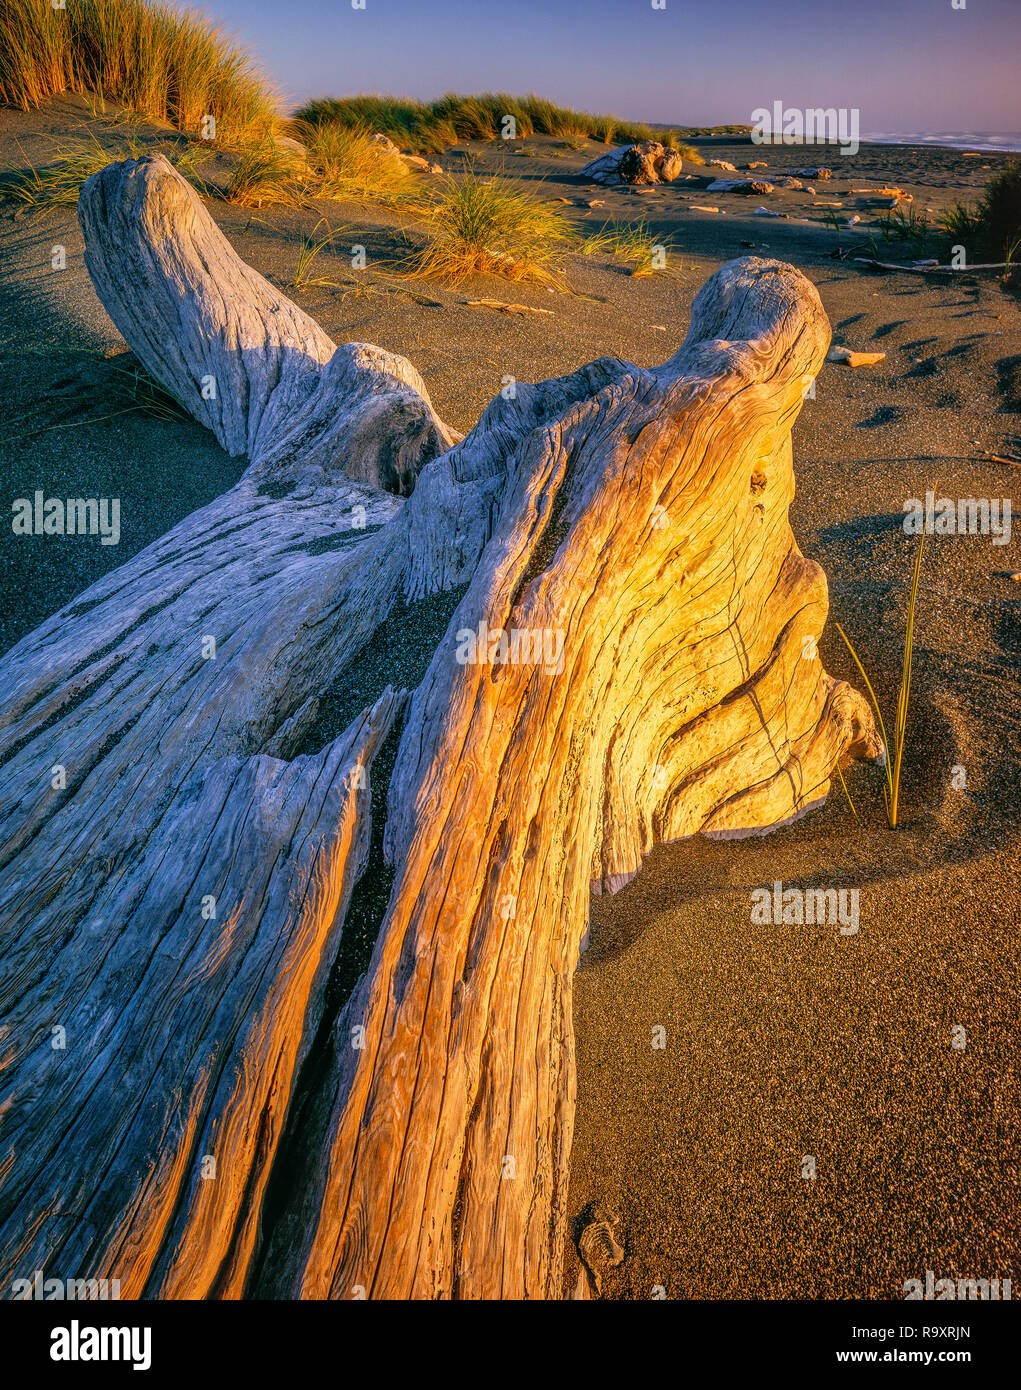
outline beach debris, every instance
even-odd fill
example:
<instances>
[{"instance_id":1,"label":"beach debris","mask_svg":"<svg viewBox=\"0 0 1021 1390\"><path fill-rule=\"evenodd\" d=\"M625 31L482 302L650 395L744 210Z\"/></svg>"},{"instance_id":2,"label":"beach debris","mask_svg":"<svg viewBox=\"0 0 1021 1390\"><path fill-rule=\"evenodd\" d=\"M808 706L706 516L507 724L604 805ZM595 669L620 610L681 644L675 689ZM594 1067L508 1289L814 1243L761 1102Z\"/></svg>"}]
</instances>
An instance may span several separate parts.
<instances>
[{"instance_id":1,"label":"beach debris","mask_svg":"<svg viewBox=\"0 0 1021 1390\"><path fill-rule=\"evenodd\" d=\"M599 1201L590 1205L588 1213L589 1218L577 1239L577 1248L582 1267L572 1296L576 1301L601 1297L602 1280L607 1271L620 1265L624 1258L624 1250L615 1237L614 1229L620 1222L619 1214Z\"/></svg>"},{"instance_id":2,"label":"beach debris","mask_svg":"<svg viewBox=\"0 0 1021 1390\"><path fill-rule=\"evenodd\" d=\"M689 205L689 209L692 210L701 211L709 213L719 213L720 209L716 206L698 205Z\"/></svg>"},{"instance_id":3,"label":"beach debris","mask_svg":"<svg viewBox=\"0 0 1021 1390\"><path fill-rule=\"evenodd\" d=\"M773 192L773 185L760 180L742 179L731 180L717 179L710 183L706 191L713 192L725 192L749 195L756 194L762 196L767 195Z\"/></svg>"},{"instance_id":4,"label":"beach debris","mask_svg":"<svg viewBox=\"0 0 1021 1390\"><path fill-rule=\"evenodd\" d=\"M655 166L661 182L672 182L682 173L683 161L680 155L674 150L667 149L662 158Z\"/></svg>"},{"instance_id":5,"label":"beach debris","mask_svg":"<svg viewBox=\"0 0 1021 1390\"><path fill-rule=\"evenodd\" d=\"M420 156L403 152L389 137L381 133L374 133L370 139L370 143L376 146L385 153L399 159L409 167L420 171L439 174L443 172L442 167ZM296 141L291 140L287 137L278 137L276 144L298 145Z\"/></svg>"},{"instance_id":6,"label":"beach debris","mask_svg":"<svg viewBox=\"0 0 1021 1390\"><path fill-rule=\"evenodd\" d=\"M995 263L983 263L960 266L922 263L903 263L887 262L865 257L854 257L855 262L875 269L887 271L900 271L919 274L948 273L969 274L979 271L1001 270L1010 268L1011 262Z\"/></svg>"},{"instance_id":7,"label":"beach debris","mask_svg":"<svg viewBox=\"0 0 1021 1390\"><path fill-rule=\"evenodd\" d=\"M305 146L300 142L292 137L280 135L274 137L273 144L286 154L294 156L302 165L307 163L307 151Z\"/></svg>"},{"instance_id":8,"label":"beach debris","mask_svg":"<svg viewBox=\"0 0 1021 1390\"><path fill-rule=\"evenodd\" d=\"M573 201L566 197L557 197L549 200L553 203L568 205Z\"/></svg>"},{"instance_id":9,"label":"beach debris","mask_svg":"<svg viewBox=\"0 0 1021 1390\"><path fill-rule=\"evenodd\" d=\"M466 300L465 304L469 307L481 307L516 316L525 316L529 314L540 315L552 315L553 311L546 309L534 307L519 303L510 303L493 299L486 298L477 300Z\"/></svg>"},{"instance_id":10,"label":"beach debris","mask_svg":"<svg viewBox=\"0 0 1021 1390\"><path fill-rule=\"evenodd\" d=\"M669 149L657 141L649 140L611 150L585 165L580 172L582 176L604 185L635 185L671 182L681 174L684 161L675 150Z\"/></svg>"},{"instance_id":11,"label":"beach debris","mask_svg":"<svg viewBox=\"0 0 1021 1390\"><path fill-rule=\"evenodd\" d=\"M710 160L706 162L706 167L712 168L716 168L732 172L736 172L736 166L732 163L722 160Z\"/></svg>"},{"instance_id":12,"label":"beach debris","mask_svg":"<svg viewBox=\"0 0 1021 1390\"><path fill-rule=\"evenodd\" d=\"M605 200L599 199L583 199L578 202L578 206L587 206L591 208L602 207L606 205Z\"/></svg>"},{"instance_id":13,"label":"beach debris","mask_svg":"<svg viewBox=\"0 0 1021 1390\"><path fill-rule=\"evenodd\" d=\"M624 150L618 162L617 168L618 176L627 185L642 185L651 184L656 181L655 152L645 146L650 142L641 145L635 145Z\"/></svg>"},{"instance_id":14,"label":"beach debris","mask_svg":"<svg viewBox=\"0 0 1021 1390\"><path fill-rule=\"evenodd\" d=\"M767 162L763 161L751 161L746 166L747 170L752 170L762 168L767 168L768 166Z\"/></svg>"},{"instance_id":15,"label":"beach debris","mask_svg":"<svg viewBox=\"0 0 1021 1390\"><path fill-rule=\"evenodd\" d=\"M828 352L826 358L828 362L837 363L854 368L864 366L874 365L883 360L887 356L885 352L872 353L868 352L855 351L839 345L834 345Z\"/></svg>"},{"instance_id":16,"label":"beach debris","mask_svg":"<svg viewBox=\"0 0 1021 1390\"><path fill-rule=\"evenodd\" d=\"M753 213L754 216L762 216L788 219L789 215L780 211L768 208L764 206L759 206Z\"/></svg>"},{"instance_id":17,"label":"beach debris","mask_svg":"<svg viewBox=\"0 0 1021 1390\"><path fill-rule=\"evenodd\" d=\"M847 226L851 227L859 224L862 220L860 216L854 213L847 221Z\"/></svg>"},{"instance_id":18,"label":"beach debris","mask_svg":"<svg viewBox=\"0 0 1021 1390\"><path fill-rule=\"evenodd\" d=\"M840 201L816 201L812 203L812 207L839 208L843 207L843 203Z\"/></svg>"},{"instance_id":19,"label":"beach debris","mask_svg":"<svg viewBox=\"0 0 1021 1390\"><path fill-rule=\"evenodd\" d=\"M805 186L799 179L784 176L776 179L774 184L778 187L791 190L802 190Z\"/></svg>"},{"instance_id":20,"label":"beach debris","mask_svg":"<svg viewBox=\"0 0 1021 1390\"><path fill-rule=\"evenodd\" d=\"M792 176L803 178L825 180L832 178L832 171L824 167L817 167L794 170Z\"/></svg>"},{"instance_id":21,"label":"beach debris","mask_svg":"<svg viewBox=\"0 0 1021 1390\"><path fill-rule=\"evenodd\" d=\"M404 288L402 292L415 303L423 307L435 307L440 308L445 307L442 301L427 296L418 292Z\"/></svg>"}]
</instances>

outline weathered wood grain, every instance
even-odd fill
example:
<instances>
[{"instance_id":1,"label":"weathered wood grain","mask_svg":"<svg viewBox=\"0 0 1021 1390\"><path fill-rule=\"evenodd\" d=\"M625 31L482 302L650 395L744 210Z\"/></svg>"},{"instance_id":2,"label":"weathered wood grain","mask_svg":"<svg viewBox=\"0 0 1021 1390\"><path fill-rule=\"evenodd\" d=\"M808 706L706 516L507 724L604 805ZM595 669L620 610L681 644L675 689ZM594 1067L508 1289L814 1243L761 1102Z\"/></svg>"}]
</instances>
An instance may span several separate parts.
<instances>
[{"instance_id":1,"label":"weathered wood grain","mask_svg":"<svg viewBox=\"0 0 1021 1390\"><path fill-rule=\"evenodd\" d=\"M335 349L313 322L240 262L184 181L159 157L112 167L85 185L80 206L90 272L113 318L148 368L250 466L240 482L21 641L2 661L0 848L0 1286L41 1268L61 1277L120 1277L124 1292L167 1297L560 1297L574 1089L571 983L587 924L589 895L626 884L654 843L687 834L752 834L799 815L825 797L837 758L880 751L865 701L823 672L814 643L826 620L825 576L798 551L787 518L794 485L789 430L830 339L816 291L793 267L749 258L723 267L699 293L685 345L653 371L610 359L494 401L465 441L452 445L410 363L361 344ZM372 760L400 726L383 839L395 880L369 966L331 1027L327 988L353 886L367 860ZM429 604L442 635L403 694L392 639ZM520 633L517 660L490 660L489 633ZM266 1204L285 1132L291 1183ZM466 658L482 624L481 660Z\"/></svg>"}]
</instances>

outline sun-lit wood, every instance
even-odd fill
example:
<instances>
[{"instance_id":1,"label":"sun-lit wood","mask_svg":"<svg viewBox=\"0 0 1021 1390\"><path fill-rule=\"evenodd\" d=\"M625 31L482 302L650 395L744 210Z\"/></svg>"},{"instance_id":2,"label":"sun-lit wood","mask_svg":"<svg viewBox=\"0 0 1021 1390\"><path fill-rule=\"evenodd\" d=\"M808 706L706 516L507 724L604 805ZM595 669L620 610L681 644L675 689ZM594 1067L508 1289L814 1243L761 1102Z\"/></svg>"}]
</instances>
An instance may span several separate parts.
<instances>
[{"instance_id":1,"label":"sun-lit wood","mask_svg":"<svg viewBox=\"0 0 1021 1390\"><path fill-rule=\"evenodd\" d=\"M815 648L828 611L824 573L798 551L787 518L794 485L789 430L830 341L815 289L791 266L750 258L725 265L699 293L686 342L663 366L647 370L609 358L494 401L462 443L437 418L413 366L372 346L332 344L311 320L238 259L192 192L160 157L110 167L85 186L80 207L90 273L116 324L150 371L250 466L239 483L56 614L4 658L0 812L0 1282L57 1263L63 1275L120 1277L125 1292L167 1296L460 1297L560 1297L575 1081L570 987L586 931L590 893L619 890L655 842L700 832L740 835L785 822L825 797L838 756L879 753L869 708L852 688L825 675ZM372 765L390 732L400 742L386 800L385 848L395 880L371 961L334 1026L318 1035L348 903L369 851ZM405 696L394 646L428 612L439 633ZM306 1087L301 1127L288 1138L289 1180L266 1202L301 1075Z\"/></svg>"}]
</instances>

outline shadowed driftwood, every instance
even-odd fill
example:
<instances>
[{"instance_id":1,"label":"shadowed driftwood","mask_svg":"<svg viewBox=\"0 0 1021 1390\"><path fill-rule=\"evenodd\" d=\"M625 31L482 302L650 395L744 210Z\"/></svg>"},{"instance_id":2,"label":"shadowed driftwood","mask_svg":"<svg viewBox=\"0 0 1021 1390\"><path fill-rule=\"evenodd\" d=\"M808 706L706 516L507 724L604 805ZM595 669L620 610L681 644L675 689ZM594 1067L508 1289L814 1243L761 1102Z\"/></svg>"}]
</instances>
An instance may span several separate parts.
<instances>
[{"instance_id":1,"label":"shadowed driftwood","mask_svg":"<svg viewBox=\"0 0 1021 1390\"><path fill-rule=\"evenodd\" d=\"M797 549L786 518L793 491L790 428L830 338L816 290L790 266L750 258L725 265L699 292L685 345L651 371L609 358L492 403L468 438L453 444L410 363L367 345L334 346L317 325L239 260L190 189L159 156L112 166L86 183L79 206L90 275L112 318L147 368L249 466L241 480L25 638L2 661L0 851L0 1288L31 1275L120 1278L123 1297L560 1297L574 1091L571 985L587 925L589 895L625 885L654 843L702 831L721 836L764 830L824 799L838 757L880 752L865 701L823 672L814 646L828 610L824 574ZM345 1000L332 984L349 906L375 831L394 873L389 901L373 922L372 956ZM410 679L406 653L431 635ZM390 777L372 793L374 759Z\"/></svg>"}]
</instances>

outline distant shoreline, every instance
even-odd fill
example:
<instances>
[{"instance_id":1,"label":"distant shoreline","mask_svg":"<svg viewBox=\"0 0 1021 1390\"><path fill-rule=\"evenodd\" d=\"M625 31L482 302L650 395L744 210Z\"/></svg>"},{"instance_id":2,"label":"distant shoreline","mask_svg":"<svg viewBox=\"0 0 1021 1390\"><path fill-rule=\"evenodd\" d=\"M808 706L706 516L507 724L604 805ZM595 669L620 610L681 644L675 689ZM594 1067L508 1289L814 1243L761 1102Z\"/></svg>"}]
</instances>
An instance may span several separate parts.
<instances>
[{"instance_id":1,"label":"distant shoreline","mask_svg":"<svg viewBox=\"0 0 1021 1390\"><path fill-rule=\"evenodd\" d=\"M973 137L966 134L942 133L936 134L914 133L896 135L883 133L862 135L861 143L939 147L987 153L1021 153L1021 133L975 133Z\"/></svg>"},{"instance_id":2,"label":"distant shoreline","mask_svg":"<svg viewBox=\"0 0 1021 1390\"><path fill-rule=\"evenodd\" d=\"M872 133L860 135L860 145L890 145L923 148L941 148L959 150L963 152L1021 154L1021 133L976 133L972 136L950 132L934 134L916 132L904 134ZM751 143L750 134L693 134L692 128L673 125L654 125L653 130L675 130L693 145ZM827 141L804 141L805 149L821 149L827 147ZM834 142L830 142L835 149L840 147Z\"/></svg>"}]
</instances>

